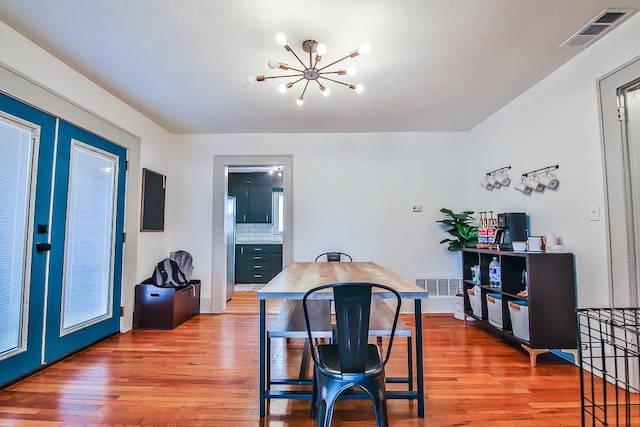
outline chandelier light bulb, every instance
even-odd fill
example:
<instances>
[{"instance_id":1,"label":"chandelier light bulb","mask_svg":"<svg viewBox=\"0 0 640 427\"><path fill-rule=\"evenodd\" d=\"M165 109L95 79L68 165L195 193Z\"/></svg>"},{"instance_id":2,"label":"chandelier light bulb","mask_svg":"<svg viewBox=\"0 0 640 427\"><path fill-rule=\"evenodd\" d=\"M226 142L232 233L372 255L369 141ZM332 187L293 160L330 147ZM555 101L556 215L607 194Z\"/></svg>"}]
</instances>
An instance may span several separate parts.
<instances>
[{"instance_id":1,"label":"chandelier light bulb","mask_svg":"<svg viewBox=\"0 0 640 427\"><path fill-rule=\"evenodd\" d=\"M248 75L246 78L248 83L252 84L256 82L257 81L256 76L252 75Z\"/></svg>"},{"instance_id":2,"label":"chandelier light bulb","mask_svg":"<svg viewBox=\"0 0 640 427\"><path fill-rule=\"evenodd\" d=\"M355 88L355 92L358 93L358 94L363 92L364 88L362 84L357 84Z\"/></svg>"},{"instance_id":3,"label":"chandelier light bulb","mask_svg":"<svg viewBox=\"0 0 640 427\"><path fill-rule=\"evenodd\" d=\"M271 59L268 62L268 66L272 69L274 69L279 68L280 64L279 61L278 61Z\"/></svg>"},{"instance_id":4,"label":"chandelier light bulb","mask_svg":"<svg viewBox=\"0 0 640 427\"><path fill-rule=\"evenodd\" d=\"M355 75L357 71L355 67L350 67L346 69L346 74L350 76L351 76Z\"/></svg>"},{"instance_id":5,"label":"chandelier light bulb","mask_svg":"<svg viewBox=\"0 0 640 427\"><path fill-rule=\"evenodd\" d=\"M287 41L286 36L284 33L280 32L281 33L277 33L275 40L280 46L284 46L287 45Z\"/></svg>"},{"instance_id":6,"label":"chandelier light bulb","mask_svg":"<svg viewBox=\"0 0 640 427\"><path fill-rule=\"evenodd\" d=\"M369 43L368 42L364 42L357 50L357 53L360 55L365 55L369 53L371 49L371 47Z\"/></svg>"},{"instance_id":7,"label":"chandelier light bulb","mask_svg":"<svg viewBox=\"0 0 640 427\"><path fill-rule=\"evenodd\" d=\"M287 86L284 84L280 84L278 88L280 93L285 93L287 90Z\"/></svg>"},{"instance_id":8,"label":"chandelier light bulb","mask_svg":"<svg viewBox=\"0 0 640 427\"><path fill-rule=\"evenodd\" d=\"M301 106L302 105L303 105L304 100L302 96L301 96L299 97L298 97L296 101L297 105Z\"/></svg>"},{"instance_id":9,"label":"chandelier light bulb","mask_svg":"<svg viewBox=\"0 0 640 427\"><path fill-rule=\"evenodd\" d=\"M326 97L330 95L331 92L330 89L324 86L322 86L321 89L322 94Z\"/></svg>"},{"instance_id":10,"label":"chandelier light bulb","mask_svg":"<svg viewBox=\"0 0 640 427\"><path fill-rule=\"evenodd\" d=\"M327 51L327 47L326 44L322 43L319 43L316 48L316 52L318 56L323 56L325 55Z\"/></svg>"}]
</instances>

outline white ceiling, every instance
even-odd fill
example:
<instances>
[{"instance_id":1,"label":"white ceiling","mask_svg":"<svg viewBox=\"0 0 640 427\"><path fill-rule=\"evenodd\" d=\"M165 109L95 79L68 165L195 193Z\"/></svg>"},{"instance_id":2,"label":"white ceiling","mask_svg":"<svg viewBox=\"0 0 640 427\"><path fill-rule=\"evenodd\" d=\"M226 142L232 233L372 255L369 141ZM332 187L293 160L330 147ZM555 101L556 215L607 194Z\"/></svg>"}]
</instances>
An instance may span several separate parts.
<instances>
[{"instance_id":1,"label":"white ceiling","mask_svg":"<svg viewBox=\"0 0 640 427\"><path fill-rule=\"evenodd\" d=\"M559 49L559 45L607 7L640 7L640 0L318 0L90 0L0 0L1 20L173 133L234 133L452 131L470 129L580 52L584 47ZM284 31L294 52L306 59L300 43L309 38L325 43L329 49L322 61L325 65L346 55L365 41L371 43L372 53L344 61L358 68L357 76L343 80L364 85L365 90L361 95L340 85L327 83L333 93L325 99L316 86L309 85L303 107L294 102L302 90L302 82L285 94L278 93L278 79L248 85L246 75L276 75L267 65L269 58L295 65L295 57L275 43L275 34Z\"/></svg>"}]
</instances>

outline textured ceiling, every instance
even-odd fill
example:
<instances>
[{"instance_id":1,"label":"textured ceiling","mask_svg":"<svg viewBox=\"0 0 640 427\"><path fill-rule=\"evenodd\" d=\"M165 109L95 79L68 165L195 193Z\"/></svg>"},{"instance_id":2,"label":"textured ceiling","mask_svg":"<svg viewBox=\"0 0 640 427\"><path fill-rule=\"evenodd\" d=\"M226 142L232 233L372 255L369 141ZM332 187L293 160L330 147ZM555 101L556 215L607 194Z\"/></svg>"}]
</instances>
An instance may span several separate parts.
<instances>
[{"instance_id":1,"label":"textured ceiling","mask_svg":"<svg viewBox=\"0 0 640 427\"><path fill-rule=\"evenodd\" d=\"M0 0L1 20L173 133L236 133L446 131L469 130L585 48L558 48L561 44L606 7L640 7L638 0L553 0L349 0L297 1L217 0ZM276 75L266 64L271 58L294 65L297 59L275 43L275 33L284 32L296 54L304 55L300 44L307 38L325 43L329 49L322 61L325 65L355 50L364 41L371 43L371 53L345 61L357 67L358 74L343 81L363 84L366 90L361 94L330 82L331 96L323 97L316 86L309 85L303 107L294 102L302 90L301 82L284 95L276 90L281 81L274 80L248 85L246 75Z\"/></svg>"}]
</instances>

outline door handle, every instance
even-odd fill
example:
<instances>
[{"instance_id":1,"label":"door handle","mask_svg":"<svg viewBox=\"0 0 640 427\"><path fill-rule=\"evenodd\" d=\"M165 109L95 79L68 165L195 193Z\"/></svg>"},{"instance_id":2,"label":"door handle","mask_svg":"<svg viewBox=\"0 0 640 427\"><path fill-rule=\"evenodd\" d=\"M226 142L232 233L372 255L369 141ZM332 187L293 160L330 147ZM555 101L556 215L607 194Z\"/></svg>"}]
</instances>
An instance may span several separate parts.
<instances>
[{"instance_id":1,"label":"door handle","mask_svg":"<svg viewBox=\"0 0 640 427\"><path fill-rule=\"evenodd\" d=\"M36 251L39 252L51 251L51 246L49 243L45 242L40 242L36 243Z\"/></svg>"}]
</instances>

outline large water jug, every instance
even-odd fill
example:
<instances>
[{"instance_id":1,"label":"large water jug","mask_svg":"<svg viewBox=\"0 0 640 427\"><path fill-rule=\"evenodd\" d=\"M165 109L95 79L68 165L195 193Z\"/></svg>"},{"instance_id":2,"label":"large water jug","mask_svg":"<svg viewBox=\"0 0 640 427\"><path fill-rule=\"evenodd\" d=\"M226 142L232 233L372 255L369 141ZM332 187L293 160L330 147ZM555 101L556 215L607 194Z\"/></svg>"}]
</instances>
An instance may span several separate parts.
<instances>
[{"instance_id":1,"label":"large water jug","mask_svg":"<svg viewBox=\"0 0 640 427\"><path fill-rule=\"evenodd\" d=\"M498 257L493 257L493 260L489 264L489 282L491 287L501 287L501 267L500 263L497 258Z\"/></svg>"}]
</instances>

